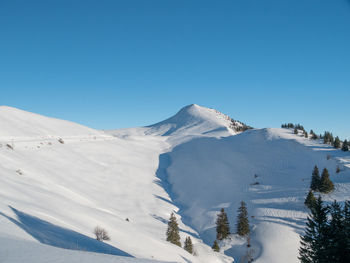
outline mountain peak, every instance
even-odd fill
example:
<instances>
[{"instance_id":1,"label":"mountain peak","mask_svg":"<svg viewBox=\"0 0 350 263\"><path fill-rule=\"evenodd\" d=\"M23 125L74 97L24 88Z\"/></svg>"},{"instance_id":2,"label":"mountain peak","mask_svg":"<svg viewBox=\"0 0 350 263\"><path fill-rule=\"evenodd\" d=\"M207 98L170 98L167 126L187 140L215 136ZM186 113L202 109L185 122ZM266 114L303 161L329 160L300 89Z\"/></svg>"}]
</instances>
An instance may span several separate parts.
<instances>
[{"instance_id":1,"label":"mountain peak","mask_svg":"<svg viewBox=\"0 0 350 263\"><path fill-rule=\"evenodd\" d=\"M173 135L208 135L208 134L221 137L222 136L228 136L247 129L250 128L244 124L214 109L209 108L197 105L198 104L191 104L184 107L173 116L163 121L150 126L150 133L166 136Z\"/></svg>"}]
</instances>

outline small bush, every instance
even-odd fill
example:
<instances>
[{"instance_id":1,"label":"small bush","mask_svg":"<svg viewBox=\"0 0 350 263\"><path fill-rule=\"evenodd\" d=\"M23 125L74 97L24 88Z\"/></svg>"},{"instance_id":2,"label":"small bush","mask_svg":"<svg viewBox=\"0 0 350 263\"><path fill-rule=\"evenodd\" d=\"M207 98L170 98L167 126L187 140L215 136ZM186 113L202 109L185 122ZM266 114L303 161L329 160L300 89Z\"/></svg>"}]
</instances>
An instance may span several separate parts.
<instances>
[{"instance_id":1,"label":"small bush","mask_svg":"<svg viewBox=\"0 0 350 263\"><path fill-rule=\"evenodd\" d=\"M100 241L106 241L110 240L110 238L106 230L98 226L96 226L93 232L95 235L97 240Z\"/></svg>"},{"instance_id":2,"label":"small bush","mask_svg":"<svg viewBox=\"0 0 350 263\"><path fill-rule=\"evenodd\" d=\"M59 142L62 144L64 144L64 140L61 138L59 138L58 141Z\"/></svg>"}]
</instances>

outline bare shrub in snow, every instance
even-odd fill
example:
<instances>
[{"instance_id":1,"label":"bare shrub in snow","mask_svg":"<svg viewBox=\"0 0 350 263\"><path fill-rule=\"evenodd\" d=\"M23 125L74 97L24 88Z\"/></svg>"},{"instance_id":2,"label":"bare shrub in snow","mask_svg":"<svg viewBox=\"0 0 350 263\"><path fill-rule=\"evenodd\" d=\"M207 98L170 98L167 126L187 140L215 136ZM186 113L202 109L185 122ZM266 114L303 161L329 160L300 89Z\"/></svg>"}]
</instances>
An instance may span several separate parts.
<instances>
[{"instance_id":1,"label":"bare shrub in snow","mask_svg":"<svg viewBox=\"0 0 350 263\"><path fill-rule=\"evenodd\" d=\"M94 229L93 233L95 234L97 240L100 241L106 241L110 240L110 238L106 230L98 226L97 225Z\"/></svg>"}]
</instances>

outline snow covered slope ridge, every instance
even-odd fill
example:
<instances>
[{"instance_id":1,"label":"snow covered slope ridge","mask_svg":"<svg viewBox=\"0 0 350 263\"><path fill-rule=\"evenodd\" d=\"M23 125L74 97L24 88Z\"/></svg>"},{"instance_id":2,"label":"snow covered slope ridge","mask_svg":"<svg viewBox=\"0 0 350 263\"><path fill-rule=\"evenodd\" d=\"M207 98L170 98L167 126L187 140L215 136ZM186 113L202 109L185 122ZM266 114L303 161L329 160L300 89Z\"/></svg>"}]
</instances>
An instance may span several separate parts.
<instances>
[{"instance_id":1,"label":"snow covered slope ridge","mask_svg":"<svg viewBox=\"0 0 350 263\"><path fill-rule=\"evenodd\" d=\"M119 138L70 122L49 118L8 107L2 107L0 117L0 262L20 262L24 258L31 258L27 262L75 262L72 257L84 258L85 262L132 262L132 259L121 260L120 257L107 257L90 253L95 252L172 262L215 263L230 263L232 258L212 252L211 248L199 239L197 233L181 221L181 215L177 214L182 244L187 236L191 236L198 256L193 256L183 249L166 241L167 220L172 212L179 211L173 203L156 174L159 168L159 156L170 148L164 136L130 136L126 138ZM111 237L110 241L101 243L95 240L93 230L97 225L106 229ZM61 249L80 250L90 252L86 254L65 252ZM46 245L54 246L56 249L47 249ZM33 251L22 248L25 247L33 247ZM58 137L65 139L59 142ZM45 255L40 253L45 250Z\"/></svg>"},{"instance_id":2,"label":"snow covered slope ridge","mask_svg":"<svg viewBox=\"0 0 350 263\"><path fill-rule=\"evenodd\" d=\"M170 144L174 146L189 140L196 136L215 137L224 137L234 135L247 129L251 128L243 123L235 120L228 116L216 110L200 106L195 104L191 104L182 108L177 114L161 122L145 127L121 129L117 130L106 131L106 133L123 138L130 136L142 136L146 135L157 136L164 136L168 138Z\"/></svg>"},{"instance_id":3,"label":"snow covered slope ridge","mask_svg":"<svg viewBox=\"0 0 350 263\"><path fill-rule=\"evenodd\" d=\"M232 231L234 234L237 215L237 211L241 201L245 201L248 207L251 230L251 251L256 263L298 263L299 235L303 233L306 219L309 210L304 206L304 201L309 189L313 167L317 165L320 169L327 168L331 175L331 179L335 184L335 190L330 194L321 196L326 201L338 200L340 202L350 198L350 155L318 141L304 138L303 134L295 135L291 129L255 129L233 136L218 138L199 137L177 146L160 158L167 163L165 178L170 186L169 194L176 205L181 208L180 211L185 223L195 229L207 244L212 244L216 237L215 228L216 213L223 207L228 214ZM236 262L241 262L248 251L246 240L233 235L232 239L220 244L226 254L235 258ZM339 166L340 172L335 172Z\"/></svg>"},{"instance_id":4,"label":"snow covered slope ridge","mask_svg":"<svg viewBox=\"0 0 350 263\"><path fill-rule=\"evenodd\" d=\"M181 109L177 114L170 118L166 120L156 124L149 126L150 130L147 132L151 134L156 134L165 136L176 135L183 135L210 134L221 134L225 135L230 134L234 134L239 131L249 127L238 121L233 120L228 116L214 109L211 109L194 104L191 104Z\"/></svg>"},{"instance_id":5,"label":"snow covered slope ridge","mask_svg":"<svg viewBox=\"0 0 350 263\"><path fill-rule=\"evenodd\" d=\"M251 129L240 133L248 127L215 110L195 105L189 105L180 110L176 115L164 121L147 127L133 128L106 132L98 131L70 122L46 117L7 107L0 107L0 262L48 262L87 262L145 262L141 259L186 263L224 263L241 262L247 252L251 253L257 263L298 263L299 234L303 232L308 211L303 203L309 189L312 169L315 164L321 169L327 168L335 185L335 191L322 197L327 202L335 199L341 202L350 198L350 155L318 141L305 138L303 134L295 135L291 129ZM247 251L246 240L235 235L219 244L221 248L220 253L213 252L210 247L215 239L215 222L218 211L224 207L228 215L232 231L234 234L238 205L243 199L247 204L251 229L251 250ZM173 210L178 220L182 245L186 237L191 237L196 255L191 255L183 249L166 241L167 220ZM111 237L110 242L97 242L91 230L98 225L106 229ZM62 136L64 143L58 141Z\"/></svg>"},{"instance_id":6,"label":"snow covered slope ridge","mask_svg":"<svg viewBox=\"0 0 350 263\"><path fill-rule=\"evenodd\" d=\"M0 137L3 138L20 137L24 138L31 137L54 137L77 136L102 136L102 133L93 129L68 121L51 118L28 112L19 109L6 106L0 106Z\"/></svg>"}]
</instances>

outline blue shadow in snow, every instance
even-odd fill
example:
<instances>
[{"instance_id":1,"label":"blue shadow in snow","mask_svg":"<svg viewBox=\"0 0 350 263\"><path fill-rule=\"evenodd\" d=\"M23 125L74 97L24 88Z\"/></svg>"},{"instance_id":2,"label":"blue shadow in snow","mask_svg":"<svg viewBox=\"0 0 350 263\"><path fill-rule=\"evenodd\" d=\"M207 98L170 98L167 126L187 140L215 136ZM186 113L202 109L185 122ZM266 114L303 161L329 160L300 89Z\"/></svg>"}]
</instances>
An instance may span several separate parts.
<instances>
[{"instance_id":1,"label":"blue shadow in snow","mask_svg":"<svg viewBox=\"0 0 350 263\"><path fill-rule=\"evenodd\" d=\"M155 197L168 203L177 206L182 217L182 221L187 225L193 227L190 223L190 219L181 213L185 208L183 205L175 201L173 201L177 199L177 195L172 191L172 187L168 180L167 168L171 165L171 159L169 154L168 153L164 153L159 156L159 164L158 168L156 172L156 177L159 179L154 181L157 184L163 188L168 194L172 201L170 201L162 197L158 196ZM157 216L153 215L152 215L154 218L162 222L167 224L167 220ZM190 235L194 236L198 238L198 234L181 229L180 230Z\"/></svg>"},{"instance_id":2,"label":"blue shadow in snow","mask_svg":"<svg viewBox=\"0 0 350 263\"><path fill-rule=\"evenodd\" d=\"M128 257L132 257L131 255L117 248L110 245L84 235L74 231L53 224L43 220L37 217L32 216L20 211L10 206L10 207L16 215L18 219L14 219L0 212L0 214L21 228L41 243L52 246L66 249L87 251L92 252L122 256Z\"/></svg>"}]
</instances>

